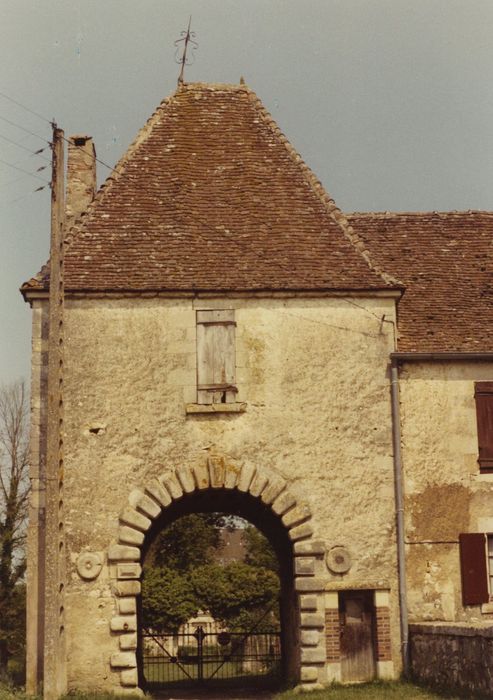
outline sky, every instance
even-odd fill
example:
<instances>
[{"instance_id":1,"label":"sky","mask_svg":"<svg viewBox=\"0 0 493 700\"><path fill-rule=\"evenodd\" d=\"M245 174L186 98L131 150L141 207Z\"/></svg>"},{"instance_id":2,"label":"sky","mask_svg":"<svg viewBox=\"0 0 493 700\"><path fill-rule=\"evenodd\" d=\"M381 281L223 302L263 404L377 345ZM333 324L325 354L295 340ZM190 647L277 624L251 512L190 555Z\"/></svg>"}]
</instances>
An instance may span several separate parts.
<instances>
[{"instance_id":1,"label":"sky","mask_svg":"<svg viewBox=\"0 0 493 700\"><path fill-rule=\"evenodd\" d=\"M39 155L32 153L46 146L51 134L49 120L54 118L67 135L83 132L94 137L98 157L112 167L161 100L176 89L179 67L175 62L175 43L191 17L198 44L193 64L186 68L185 81L238 83L241 77L255 90L288 138L344 211L392 211L493 209L493 2L489 0L0 0L0 367L0 384L30 377L30 311L18 291L20 284L35 274L47 258L49 247L49 188L34 192L49 180L49 148ZM99 164L98 178L101 183L110 171Z\"/></svg>"}]
</instances>

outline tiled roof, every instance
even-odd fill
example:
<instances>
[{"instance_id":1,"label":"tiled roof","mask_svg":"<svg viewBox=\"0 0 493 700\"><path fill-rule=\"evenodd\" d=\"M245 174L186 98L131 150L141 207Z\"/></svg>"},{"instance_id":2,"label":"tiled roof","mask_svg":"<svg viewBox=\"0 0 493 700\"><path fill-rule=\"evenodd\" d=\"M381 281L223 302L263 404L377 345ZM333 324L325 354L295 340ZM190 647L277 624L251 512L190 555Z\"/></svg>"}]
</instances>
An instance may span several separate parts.
<instances>
[{"instance_id":1,"label":"tiled roof","mask_svg":"<svg viewBox=\"0 0 493 700\"><path fill-rule=\"evenodd\" d=\"M359 213L348 215L350 223L365 242L376 265L399 278L406 285L406 290L398 305L399 331L398 349L402 351L436 352L441 351L493 351L493 212L434 212L430 213Z\"/></svg>"},{"instance_id":2,"label":"tiled roof","mask_svg":"<svg viewBox=\"0 0 493 700\"><path fill-rule=\"evenodd\" d=\"M160 105L99 192L79 224L69 234L65 257L65 286L67 290L132 290L317 290L330 289L359 290L397 287L396 282L375 269L362 245L335 204L285 138L256 95L245 85L185 84ZM47 267L24 286L22 291L47 285Z\"/></svg>"}]
</instances>

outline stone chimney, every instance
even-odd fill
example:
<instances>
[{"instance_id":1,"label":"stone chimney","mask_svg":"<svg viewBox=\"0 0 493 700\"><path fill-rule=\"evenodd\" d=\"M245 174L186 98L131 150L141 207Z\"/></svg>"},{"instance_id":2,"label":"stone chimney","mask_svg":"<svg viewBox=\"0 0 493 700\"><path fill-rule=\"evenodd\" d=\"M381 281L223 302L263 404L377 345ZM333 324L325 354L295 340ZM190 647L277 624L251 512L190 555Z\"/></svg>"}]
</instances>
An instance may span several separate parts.
<instances>
[{"instance_id":1,"label":"stone chimney","mask_svg":"<svg viewBox=\"0 0 493 700\"><path fill-rule=\"evenodd\" d=\"M80 214L85 211L94 198L97 186L96 179L96 153L92 138L85 135L74 135L69 137L67 168L66 201L66 222L68 228Z\"/></svg>"}]
</instances>

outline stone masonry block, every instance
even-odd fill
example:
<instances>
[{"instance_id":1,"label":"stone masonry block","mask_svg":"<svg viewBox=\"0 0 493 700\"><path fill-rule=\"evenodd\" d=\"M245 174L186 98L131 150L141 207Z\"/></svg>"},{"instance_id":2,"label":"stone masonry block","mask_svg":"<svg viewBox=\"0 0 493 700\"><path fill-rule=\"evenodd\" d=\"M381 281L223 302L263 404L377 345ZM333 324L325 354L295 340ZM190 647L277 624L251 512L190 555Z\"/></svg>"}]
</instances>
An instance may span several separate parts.
<instances>
[{"instance_id":1,"label":"stone masonry block","mask_svg":"<svg viewBox=\"0 0 493 700\"><path fill-rule=\"evenodd\" d=\"M249 492L253 497L259 497L263 490L266 486L268 481L267 477L263 474L256 472L250 485Z\"/></svg>"},{"instance_id":2,"label":"stone masonry block","mask_svg":"<svg viewBox=\"0 0 493 700\"><path fill-rule=\"evenodd\" d=\"M117 564L117 577L119 580L132 579L139 579L142 572L141 564L135 563L124 563L122 564Z\"/></svg>"},{"instance_id":3,"label":"stone masonry block","mask_svg":"<svg viewBox=\"0 0 493 700\"><path fill-rule=\"evenodd\" d=\"M164 486L167 490L172 498L173 499L180 499L183 495L183 489L177 478L175 474L160 476L159 480Z\"/></svg>"},{"instance_id":4,"label":"stone masonry block","mask_svg":"<svg viewBox=\"0 0 493 700\"><path fill-rule=\"evenodd\" d=\"M318 606L318 599L316 595L300 595L300 609L304 611L316 611Z\"/></svg>"},{"instance_id":5,"label":"stone masonry block","mask_svg":"<svg viewBox=\"0 0 493 700\"><path fill-rule=\"evenodd\" d=\"M164 508L168 506L172 500L170 495L166 489L157 480L153 480L146 485L145 491Z\"/></svg>"},{"instance_id":6,"label":"stone masonry block","mask_svg":"<svg viewBox=\"0 0 493 700\"><path fill-rule=\"evenodd\" d=\"M131 669L125 669L120 672L120 681L122 686L127 687L137 687L138 683L138 675L136 667Z\"/></svg>"},{"instance_id":7,"label":"stone masonry block","mask_svg":"<svg viewBox=\"0 0 493 700\"><path fill-rule=\"evenodd\" d=\"M244 464L241 469L241 472L238 479L237 486L238 490L242 492L248 492L250 485L255 473L255 469L252 465Z\"/></svg>"},{"instance_id":8,"label":"stone masonry block","mask_svg":"<svg viewBox=\"0 0 493 700\"><path fill-rule=\"evenodd\" d=\"M261 496L261 500L267 505L271 505L274 501L286 487L286 482L282 479L274 476L269 478L269 482L265 489L262 492Z\"/></svg>"},{"instance_id":9,"label":"stone masonry block","mask_svg":"<svg viewBox=\"0 0 493 700\"><path fill-rule=\"evenodd\" d=\"M285 526L286 527L290 528L301 523L307 521L311 516L311 510L307 504L298 504L282 516L282 521Z\"/></svg>"},{"instance_id":10,"label":"stone masonry block","mask_svg":"<svg viewBox=\"0 0 493 700\"><path fill-rule=\"evenodd\" d=\"M129 597L127 598L119 598L117 602L118 602L118 611L120 615L132 614L136 613L136 597Z\"/></svg>"},{"instance_id":11,"label":"stone masonry block","mask_svg":"<svg viewBox=\"0 0 493 700\"><path fill-rule=\"evenodd\" d=\"M291 541L295 541L300 539L304 539L310 537L313 533L313 529L310 523L306 522L296 526L289 530L288 535Z\"/></svg>"},{"instance_id":12,"label":"stone masonry block","mask_svg":"<svg viewBox=\"0 0 493 700\"><path fill-rule=\"evenodd\" d=\"M224 483L225 470L224 465L224 458L217 456L210 456L208 459L208 465L210 481L210 486L213 488L219 488L223 487Z\"/></svg>"},{"instance_id":13,"label":"stone masonry block","mask_svg":"<svg viewBox=\"0 0 493 700\"><path fill-rule=\"evenodd\" d=\"M195 480L198 489L205 489L209 487L210 483L209 471L207 466L203 464L196 464L192 467Z\"/></svg>"},{"instance_id":14,"label":"stone masonry block","mask_svg":"<svg viewBox=\"0 0 493 700\"><path fill-rule=\"evenodd\" d=\"M301 647L301 664L310 664L325 663L326 659L326 652L324 648Z\"/></svg>"},{"instance_id":15,"label":"stone masonry block","mask_svg":"<svg viewBox=\"0 0 493 700\"><path fill-rule=\"evenodd\" d=\"M325 689L325 685L319 682L313 683L301 683L295 687L294 692L301 693L301 694L314 692L315 691L322 691Z\"/></svg>"},{"instance_id":16,"label":"stone masonry block","mask_svg":"<svg viewBox=\"0 0 493 700\"><path fill-rule=\"evenodd\" d=\"M139 561L141 555L140 548L126 545L120 545L116 544L110 546L108 550L108 561Z\"/></svg>"},{"instance_id":17,"label":"stone masonry block","mask_svg":"<svg viewBox=\"0 0 493 700\"><path fill-rule=\"evenodd\" d=\"M325 624L325 616L321 613L305 613L303 611L300 615L300 624L302 628L323 628Z\"/></svg>"},{"instance_id":18,"label":"stone masonry block","mask_svg":"<svg viewBox=\"0 0 493 700\"><path fill-rule=\"evenodd\" d=\"M295 556L302 556L306 555L323 556L326 550L325 545L322 540L312 540L306 541L295 542L294 547L294 552Z\"/></svg>"},{"instance_id":19,"label":"stone masonry block","mask_svg":"<svg viewBox=\"0 0 493 700\"><path fill-rule=\"evenodd\" d=\"M120 634L119 639L119 646L122 651L131 650L137 650L137 633L123 633L125 634Z\"/></svg>"},{"instance_id":20,"label":"stone masonry block","mask_svg":"<svg viewBox=\"0 0 493 700\"><path fill-rule=\"evenodd\" d=\"M116 632L136 632L137 628L137 619L136 615L125 615L123 616L115 616L111 619L110 623L110 627L111 631Z\"/></svg>"},{"instance_id":21,"label":"stone masonry block","mask_svg":"<svg viewBox=\"0 0 493 700\"><path fill-rule=\"evenodd\" d=\"M296 557L295 560L295 574L300 576L315 575L315 559L312 557Z\"/></svg>"},{"instance_id":22,"label":"stone masonry block","mask_svg":"<svg viewBox=\"0 0 493 700\"><path fill-rule=\"evenodd\" d=\"M301 630L301 634L300 638L301 640L301 644L305 646L318 646L320 639L320 632L317 630L307 629L303 629L305 630Z\"/></svg>"},{"instance_id":23,"label":"stone masonry block","mask_svg":"<svg viewBox=\"0 0 493 700\"><path fill-rule=\"evenodd\" d=\"M301 682L316 682L318 679L318 668L310 666L301 666Z\"/></svg>"},{"instance_id":24,"label":"stone masonry block","mask_svg":"<svg viewBox=\"0 0 493 700\"><path fill-rule=\"evenodd\" d=\"M238 479L241 472L241 468L235 464L230 462L225 464L225 469L224 484L225 488L232 489L236 487Z\"/></svg>"},{"instance_id":25,"label":"stone masonry block","mask_svg":"<svg viewBox=\"0 0 493 700\"><path fill-rule=\"evenodd\" d=\"M121 580L123 581L118 581L113 584L113 589L116 595L121 597L130 596L135 596L140 594L141 590L141 585L140 581L136 580Z\"/></svg>"},{"instance_id":26,"label":"stone masonry block","mask_svg":"<svg viewBox=\"0 0 493 700\"><path fill-rule=\"evenodd\" d=\"M110 660L110 664L112 668L136 668L137 665L136 660L136 654L131 651L126 651L124 652L118 652L112 654Z\"/></svg>"},{"instance_id":27,"label":"stone masonry block","mask_svg":"<svg viewBox=\"0 0 493 700\"><path fill-rule=\"evenodd\" d=\"M144 532L148 530L151 524L151 520L131 507L126 507L120 515L120 521Z\"/></svg>"},{"instance_id":28,"label":"stone masonry block","mask_svg":"<svg viewBox=\"0 0 493 700\"><path fill-rule=\"evenodd\" d=\"M144 538L144 534L140 531L135 529L128 526L120 526L119 531L119 542L121 543L139 546L143 544Z\"/></svg>"},{"instance_id":29,"label":"stone masonry block","mask_svg":"<svg viewBox=\"0 0 493 700\"><path fill-rule=\"evenodd\" d=\"M299 577L295 578L295 590L299 592L322 592L325 588L327 582L325 578L322 578L310 576L311 577Z\"/></svg>"},{"instance_id":30,"label":"stone masonry block","mask_svg":"<svg viewBox=\"0 0 493 700\"><path fill-rule=\"evenodd\" d=\"M195 483L193 475L190 469L186 467L181 467L175 470L176 475L185 493L192 493L195 489Z\"/></svg>"},{"instance_id":31,"label":"stone masonry block","mask_svg":"<svg viewBox=\"0 0 493 700\"><path fill-rule=\"evenodd\" d=\"M144 493L137 502L135 506L147 516L152 519L154 519L159 516L161 512L161 508L156 502L156 501Z\"/></svg>"},{"instance_id":32,"label":"stone masonry block","mask_svg":"<svg viewBox=\"0 0 493 700\"><path fill-rule=\"evenodd\" d=\"M292 507L296 505L296 498L288 491L283 491L274 501L272 505L272 509L276 514L281 516Z\"/></svg>"}]
</instances>

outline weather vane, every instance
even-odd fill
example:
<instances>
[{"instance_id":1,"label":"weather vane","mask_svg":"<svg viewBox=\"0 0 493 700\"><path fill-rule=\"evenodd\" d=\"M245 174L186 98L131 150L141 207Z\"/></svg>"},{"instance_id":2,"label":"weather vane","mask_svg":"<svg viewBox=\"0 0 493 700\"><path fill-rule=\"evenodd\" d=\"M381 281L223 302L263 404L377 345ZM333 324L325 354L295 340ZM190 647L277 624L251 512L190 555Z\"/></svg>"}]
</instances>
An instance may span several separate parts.
<instances>
[{"instance_id":1,"label":"weather vane","mask_svg":"<svg viewBox=\"0 0 493 700\"><path fill-rule=\"evenodd\" d=\"M181 38L173 43L176 47L175 58L176 63L180 64L181 66L180 74L178 78L178 84L182 84L183 82L184 71L185 65L191 65L194 61L194 51L198 48L198 44L195 40L196 33L190 31L191 23L191 16L190 16L187 30L181 32ZM180 57L181 44L183 43L183 50ZM190 54L186 54L190 45L191 50Z\"/></svg>"}]
</instances>

